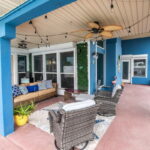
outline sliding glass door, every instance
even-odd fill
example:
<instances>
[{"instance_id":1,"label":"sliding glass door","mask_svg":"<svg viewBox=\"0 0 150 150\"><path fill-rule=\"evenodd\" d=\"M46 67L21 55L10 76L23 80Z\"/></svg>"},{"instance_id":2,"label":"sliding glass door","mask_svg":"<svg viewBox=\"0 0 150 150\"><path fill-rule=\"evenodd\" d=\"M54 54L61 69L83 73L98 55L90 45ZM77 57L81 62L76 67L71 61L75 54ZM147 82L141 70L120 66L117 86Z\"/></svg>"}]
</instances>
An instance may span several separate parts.
<instances>
[{"instance_id":1,"label":"sliding glass door","mask_svg":"<svg viewBox=\"0 0 150 150\"><path fill-rule=\"evenodd\" d=\"M61 81L61 88L74 88L74 57L73 52L62 52L64 53L60 53L60 74L61 76L60 75Z\"/></svg>"},{"instance_id":2,"label":"sliding glass door","mask_svg":"<svg viewBox=\"0 0 150 150\"><path fill-rule=\"evenodd\" d=\"M34 58L34 79L35 81L39 81L43 80L43 55L35 55Z\"/></svg>"},{"instance_id":3,"label":"sliding glass door","mask_svg":"<svg viewBox=\"0 0 150 150\"><path fill-rule=\"evenodd\" d=\"M56 53L52 54L46 54L46 79L49 80L53 80L51 81L56 83L57 81L57 64Z\"/></svg>"},{"instance_id":4,"label":"sliding glass door","mask_svg":"<svg viewBox=\"0 0 150 150\"><path fill-rule=\"evenodd\" d=\"M19 84L21 84L21 80L22 78L26 77L27 67L27 56L23 55L18 55L18 78Z\"/></svg>"}]
</instances>

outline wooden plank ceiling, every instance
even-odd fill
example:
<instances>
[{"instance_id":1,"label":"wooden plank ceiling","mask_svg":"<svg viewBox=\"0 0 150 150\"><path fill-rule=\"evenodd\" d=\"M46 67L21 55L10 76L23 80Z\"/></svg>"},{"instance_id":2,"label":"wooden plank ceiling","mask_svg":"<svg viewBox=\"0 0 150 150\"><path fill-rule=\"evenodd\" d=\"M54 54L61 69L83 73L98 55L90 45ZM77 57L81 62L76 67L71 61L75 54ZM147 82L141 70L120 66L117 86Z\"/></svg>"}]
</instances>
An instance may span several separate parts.
<instances>
[{"instance_id":1,"label":"wooden plank ceiling","mask_svg":"<svg viewBox=\"0 0 150 150\"><path fill-rule=\"evenodd\" d=\"M150 16L146 17L150 14L150 0L112 0L114 8L112 9L110 8L111 0L78 0L78 1L49 13L48 12L46 20L44 15L40 17L36 18L32 20L34 27L27 22L17 27L17 38L11 42L13 46L17 47L20 40L25 40L32 43L28 43L28 48L37 47L37 43L41 45L48 43L52 45L55 44L69 42L74 42L81 41L84 39L82 38L87 32L70 33L73 31L82 28L87 28L87 23L94 21L99 21L101 25L122 25L124 29L123 30L114 32L114 37L120 37L125 39L128 38L132 38L150 36ZM131 33L128 32L130 25L131 27ZM41 44L41 37L38 35L43 36ZM37 33L35 33L35 28L36 28ZM34 36L28 36L32 34ZM30 44L35 42L36 44ZM48 38L45 36L49 35ZM62 34L64 35L57 35Z\"/></svg>"},{"instance_id":2,"label":"wooden plank ceiling","mask_svg":"<svg viewBox=\"0 0 150 150\"><path fill-rule=\"evenodd\" d=\"M20 5L26 1L28 0L0 0L0 17L7 13L13 9Z\"/></svg>"}]
</instances>

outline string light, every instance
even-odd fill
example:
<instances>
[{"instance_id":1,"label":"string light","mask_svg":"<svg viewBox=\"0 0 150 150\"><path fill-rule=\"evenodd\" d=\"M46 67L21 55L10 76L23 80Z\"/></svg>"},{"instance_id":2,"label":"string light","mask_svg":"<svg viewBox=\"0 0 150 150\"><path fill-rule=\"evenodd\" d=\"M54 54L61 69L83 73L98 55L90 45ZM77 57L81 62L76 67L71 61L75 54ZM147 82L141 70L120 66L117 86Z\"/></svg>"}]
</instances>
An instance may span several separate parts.
<instances>
[{"instance_id":1,"label":"string light","mask_svg":"<svg viewBox=\"0 0 150 150\"><path fill-rule=\"evenodd\" d=\"M111 0L111 6L110 4L111 11L114 7L113 0Z\"/></svg>"},{"instance_id":2,"label":"string light","mask_svg":"<svg viewBox=\"0 0 150 150\"><path fill-rule=\"evenodd\" d=\"M31 21L30 19L29 24L32 24L32 20Z\"/></svg>"},{"instance_id":3,"label":"string light","mask_svg":"<svg viewBox=\"0 0 150 150\"><path fill-rule=\"evenodd\" d=\"M46 36L47 43L49 41L48 36Z\"/></svg>"},{"instance_id":4,"label":"string light","mask_svg":"<svg viewBox=\"0 0 150 150\"><path fill-rule=\"evenodd\" d=\"M68 33L66 33L65 36L66 39L68 37Z\"/></svg>"},{"instance_id":5,"label":"string light","mask_svg":"<svg viewBox=\"0 0 150 150\"><path fill-rule=\"evenodd\" d=\"M37 32L35 28L35 30L35 35Z\"/></svg>"},{"instance_id":6,"label":"string light","mask_svg":"<svg viewBox=\"0 0 150 150\"><path fill-rule=\"evenodd\" d=\"M129 26L128 29L128 33L131 33L131 26Z\"/></svg>"},{"instance_id":7,"label":"string light","mask_svg":"<svg viewBox=\"0 0 150 150\"><path fill-rule=\"evenodd\" d=\"M25 34L25 42L27 40L27 36Z\"/></svg>"},{"instance_id":8,"label":"string light","mask_svg":"<svg viewBox=\"0 0 150 150\"><path fill-rule=\"evenodd\" d=\"M44 17L46 19L48 19L47 13Z\"/></svg>"}]
</instances>

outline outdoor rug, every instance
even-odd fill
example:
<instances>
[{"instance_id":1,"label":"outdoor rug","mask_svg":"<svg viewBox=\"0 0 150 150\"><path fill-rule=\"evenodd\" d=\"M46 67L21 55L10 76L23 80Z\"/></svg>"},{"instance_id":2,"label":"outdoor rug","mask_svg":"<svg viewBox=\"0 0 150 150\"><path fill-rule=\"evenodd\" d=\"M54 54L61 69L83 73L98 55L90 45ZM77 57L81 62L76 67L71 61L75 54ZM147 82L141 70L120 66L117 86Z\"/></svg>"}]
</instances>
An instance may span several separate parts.
<instances>
[{"instance_id":1,"label":"outdoor rug","mask_svg":"<svg viewBox=\"0 0 150 150\"><path fill-rule=\"evenodd\" d=\"M66 104L63 102L59 102L44 108L40 110L36 111L31 114L29 119L29 123L36 126L36 127L41 129L42 130L50 134L50 127L48 117L48 111L46 110L52 109L56 109L60 108L63 104ZM94 150L104 134L115 117L115 116L108 117L102 116L97 115L95 124L94 129L94 137L95 137L93 141L90 141L88 145L85 149L86 150Z\"/></svg>"}]
</instances>

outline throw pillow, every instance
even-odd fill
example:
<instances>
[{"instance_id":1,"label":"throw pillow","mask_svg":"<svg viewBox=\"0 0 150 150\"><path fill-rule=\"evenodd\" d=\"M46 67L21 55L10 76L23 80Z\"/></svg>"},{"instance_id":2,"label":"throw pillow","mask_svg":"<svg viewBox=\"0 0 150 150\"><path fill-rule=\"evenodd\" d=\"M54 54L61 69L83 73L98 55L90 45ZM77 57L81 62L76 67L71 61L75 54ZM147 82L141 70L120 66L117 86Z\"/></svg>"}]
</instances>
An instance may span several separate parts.
<instances>
[{"instance_id":1,"label":"throw pillow","mask_svg":"<svg viewBox=\"0 0 150 150\"><path fill-rule=\"evenodd\" d=\"M53 88L52 81L53 80L46 80L45 83L47 89L52 88Z\"/></svg>"},{"instance_id":2,"label":"throw pillow","mask_svg":"<svg viewBox=\"0 0 150 150\"><path fill-rule=\"evenodd\" d=\"M19 86L19 88L22 94L24 95L28 93L28 91L27 87L23 86Z\"/></svg>"},{"instance_id":3,"label":"throw pillow","mask_svg":"<svg viewBox=\"0 0 150 150\"><path fill-rule=\"evenodd\" d=\"M28 92L35 92L39 90L38 85L30 85L32 86L27 86Z\"/></svg>"},{"instance_id":4,"label":"throw pillow","mask_svg":"<svg viewBox=\"0 0 150 150\"><path fill-rule=\"evenodd\" d=\"M47 89L44 81L43 81L39 83L38 82L38 86L39 90L43 90Z\"/></svg>"},{"instance_id":5,"label":"throw pillow","mask_svg":"<svg viewBox=\"0 0 150 150\"><path fill-rule=\"evenodd\" d=\"M12 91L13 97L15 97L21 95L22 95L22 94L18 86L17 85L13 85L15 86L12 86Z\"/></svg>"}]
</instances>

